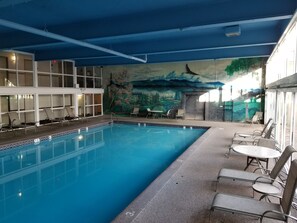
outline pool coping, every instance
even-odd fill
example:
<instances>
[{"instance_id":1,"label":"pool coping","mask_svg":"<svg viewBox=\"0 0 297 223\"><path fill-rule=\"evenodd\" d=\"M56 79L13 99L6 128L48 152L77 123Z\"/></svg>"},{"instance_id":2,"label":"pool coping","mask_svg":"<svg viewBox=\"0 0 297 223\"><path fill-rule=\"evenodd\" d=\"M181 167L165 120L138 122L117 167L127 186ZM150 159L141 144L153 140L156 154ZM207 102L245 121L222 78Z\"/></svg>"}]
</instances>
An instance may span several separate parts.
<instances>
[{"instance_id":1,"label":"pool coping","mask_svg":"<svg viewBox=\"0 0 297 223\"><path fill-rule=\"evenodd\" d=\"M155 179L147 186L145 190L140 193L113 221L111 222L118 223L126 223L133 222L137 217L145 208L158 194L165 186L181 167L186 160L191 156L207 138L211 135L215 128L213 127L205 127L193 126L193 128L207 128L206 132L202 135L191 145L174 161ZM171 127L173 126L182 127L186 125L168 124L160 124L143 122L149 125L156 125L169 126ZM190 124L185 126L190 127ZM131 123L126 121L125 121L125 123Z\"/></svg>"}]
</instances>

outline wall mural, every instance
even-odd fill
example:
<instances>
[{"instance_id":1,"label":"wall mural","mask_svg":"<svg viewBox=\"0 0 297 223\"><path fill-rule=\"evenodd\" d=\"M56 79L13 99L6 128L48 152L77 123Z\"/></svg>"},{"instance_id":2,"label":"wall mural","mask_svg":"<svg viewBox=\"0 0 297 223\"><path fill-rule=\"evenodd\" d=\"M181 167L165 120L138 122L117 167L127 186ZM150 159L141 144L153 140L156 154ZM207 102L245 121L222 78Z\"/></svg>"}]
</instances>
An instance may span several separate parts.
<instances>
[{"instance_id":1,"label":"wall mural","mask_svg":"<svg viewBox=\"0 0 297 223\"><path fill-rule=\"evenodd\" d=\"M262 110L263 106L263 89L262 76L265 60L261 58L246 58L242 59L234 59L180 62L176 63L150 64L115 66L109 66L103 67L103 87L105 88L104 101L105 113L112 112L119 114L130 114L134 107L139 107L141 115L146 115L147 108L165 111L172 109L184 108L186 112L186 118L229 121L242 121L247 118L251 118L256 111Z\"/></svg>"}]
</instances>

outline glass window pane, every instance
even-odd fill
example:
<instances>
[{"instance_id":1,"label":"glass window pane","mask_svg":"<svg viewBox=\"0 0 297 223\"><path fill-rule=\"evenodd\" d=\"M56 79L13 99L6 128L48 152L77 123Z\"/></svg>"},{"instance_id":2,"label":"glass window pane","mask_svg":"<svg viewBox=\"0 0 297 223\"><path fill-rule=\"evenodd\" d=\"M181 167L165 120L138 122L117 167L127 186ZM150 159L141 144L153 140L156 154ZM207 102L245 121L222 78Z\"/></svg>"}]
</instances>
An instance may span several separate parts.
<instances>
[{"instance_id":1,"label":"glass window pane","mask_svg":"<svg viewBox=\"0 0 297 223\"><path fill-rule=\"evenodd\" d=\"M6 71L0 70L0 86L7 86L8 84L8 71Z\"/></svg>"},{"instance_id":2,"label":"glass window pane","mask_svg":"<svg viewBox=\"0 0 297 223\"><path fill-rule=\"evenodd\" d=\"M41 72L48 72L49 74L50 70L50 62L48 61L39 61L37 64L37 70Z\"/></svg>"},{"instance_id":3,"label":"glass window pane","mask_svg":"<svg viewBox=\"0 0 297 223\"><path fill-rule=\"evenodd\" d=\"M84 78L85 79L84 77L77 77L77 84L79 84L79 88L85 88Z\"/></svg>"},{"instance_id":4,"label":"glass window pane","mask_svg":"<svg viewBox=\"0 0 297 223\"><path fill-rule=\"evenodd\" d=\"M22 73L20 72L18 73L19 77L18 75L19 82L19 86L33 86L33 73Z\"/></svg>"},{"instance_id":5,"label":"glass window pane","mask_svg":"<svg viewBox=\"0 0 297 223\"><path fill-rule=\"evenodd\" d=\"M97 67L94 68L95 73L94 74L95 77L101 77L101 68L97 66Z\"/></svg>"},{"instance_id":6,"label":"glass window pane","mask_svg":"<svg viewBox=\"0 0 297 223\"><path fill-rule=\"evenodd\" d=\"M18 60L18 70L26 70L33 71L33 66L32 57L31 55L17 54Z\"/></svg>"},{"instance_id":7,"label":"glass window pane","mask_svg":"<svg viewBox=\"0 0 297 223\"><path fill-rule=\"evenodd\" d=\"M86 112L86 116L85 114L86 117L93 116L93 106L89 106L85 108Z\"/></svg>"},{"instance_id":8,"label":"glass window pane","mask_svg":"<svg viewBox=\"0 0 297 223\"><path fill-rule=\"evenodd\" d=\"M8 112L8 101L9 97L7 96L1 96L1 112L3 113L4 112Z\"/></svg>"},{"instance_id":9,"label":"glass window pane","mask_svg":"<svg viewBox=\"0 0 297 223\"><path fill-rule=\"evenodd\" d=\"M18 58L17 54L13 53L9 53L8 56L9 54L8 59L8 69L16 69L16 66Z\"/></svg>"},{"instance_id":10,"label":"glass window pane","mask_svg":"<svg viewBox=\"0 0 297 223\"><path fill-rule=\"evenodd\" d=\"M276 140L281 144L281 148L284 149L283 130L283 123L284 105L284 92L279 92L277 96L277 113L276 124L277 122L276 131Z\"/></svg>"},{"instance_id":11,"label":"glass window pane","mask_svg":"<svg viewBox=\"0 0 297 223\"><path fill-rule=\"evenodd\" d=\"M53 73L57 73L62 74L62 63L61 61L53 60L51 62L51 72Z\"/></svg>"},{"instance_id":12,"label":"glass window pane","mask_svg":"<svg viewBox=\"0 0 297 223\"><path fill-rule=\"evenodd\" d=\"M85 105L93 105L93 94L85 94Z\"/></svg>"},{"instance_id":13,"label":"glass window pane","mask_svg":"<svg viewBox=\"0 0 297 223\"><path fill-rule=\"evenodd\" d=\"M38 74L38 86L41 87L50 87L50 75L46 74Z\"/></svg>"},{"instance_id":14,"label":"glass window pane","mask_svg":"<svg viewBox=\"0 0 297 223\"><path fill-rule=\"evenodd\" d=\"M101 94L94 94L94 104L101 104Z\"/></svg>"},{"instance_id":15,"label":"glass window pane","mask_svg":"<svg viewBox=\"0 0 297 223\"><path fill-rule=\"evenodd\" d=\"M66 76L65 74L64 79L64 87L73 87L73 76Z\"/></svg>"},{"instance_id":16,"label":"glass window pane","mask_svg":"<svg viewBox=\"0 0 297 223\"><path fill-rule=\"evenodd\" d=\"M4 56L0 56L0 68L2 68L7 69L8 67L8 58Z\"/></svg>"},{"instance_id":17,"label":"glass window pane","mask_svg":"<svg viewBox=\"0 0 297 223\"><path fill-rule=\"evenodd\" d=\"M286 118L285 135L285 146L290 145L291 143L291 129L292 113L292 94L291 92L287 92L286 95Z\"/></svg>"},{"instance_id":18,"label":"glass window pane","mask_svg":"<svg viewBox=\"0 0 297 223\"><path fill-rule=\"evenodd\" d=\"M49 95L39 95L39 106L40 108L51 107L51 96Z\"/></svg>"},{"instance_id":19,"label":"glass window pane","mask_svg":"<svg viewBox=\"0 0 297 223\"><path fill-rule=\"evenodd\" d=\"M86 76L93 76L93 67L86 67Z\"/></svg>"},{"instance_id":20,"label":"glass window pane","mask_svg":"<svg viewBox=\"0 0 297 223\"><path fill-rule=\"evenodd\" d=\"M65 106L72 106L72 95L70 94L66 94L64 95L65 101Z\"/></svg>"},{"instance_id":21,"label":"glass window pane","mask_svg":"<svg viewBox=\"0 0 297 223\"><path fill-rule=\"evenodd\" d=\"M60 75L52 75L52 87L62 87L62 76Z\"/></svg>"},{"instance_id":22,"label":"glass window pane","mask_svg":"<svg viewBox=\"0 0 297 223\"><path fill-rule=\"evenodd\" d=\"M14 95L12 96L8 96L9 98L9 106L8 110L10 111L14 111L18 110L18 95Z\"/></svg>"},{"instance_id":23,"label":"glass window pane","mask_svg":"<svg viewBox=\"0 0 297 223\"><path fill-rule=\"evenodd\" d=\"M52 95L53 103L53 107L62 107L63 105L63 95Z\"/></svg>"},{"instance_id":24,"label":"glass window pane","mask_svg":"<svg viewBox=\"0 0 297 223\"><path fill-rule=\"evenodd\" d=\"M6 86L12 87L17 86L17 77L16 72L9 72L8 75L7 85Z\"/></svg>"},{"instance_id":25,"label":"glass window pane","mask_svg":"<svg viewBox=\"0 0 297 223\"><path fill-rule=\"evenodd\" d=\"M86 78L87 86L87 88L93 88L94 87L93 84L93 78Z\"/></svg>"},{"instance_id":26,"label":"glass window pane","mask_svg":"<svg viewBox=\"0 0 297 223\"><path fill-rule=\"evenodd\" d=\"M101 79L97 78L94 79L95 83L95 88L101 88L102 87L101 84Z\"/></svg>"},{"instance_id":27,"label":"glass window pane","mask_svg":"<svg viewBox=\"0 0 297 223\"><path fill-rule=\"evenodd\" d=\"M64 74L73 74L73 63L68 61L64 61L63 65L64 63Z\"/></svg>"},{"instance_id":28,"label":"glass window pane","mask_svg":"<svg viewBox=\"0 0 297 223\"><path fill-rule=\"evenodd\" d=\"M33 71L33 63L32 59L24 59L24 70Z\"/></svg>"},{"instance_id":29,"label":"glass window pane","mask_svg":"<svg viewBox=\"0 0 297 223\"><path fill-rule=\"evenodd\" d=\"M27 123L27 124L36 122L34 120L34 112L32 111L30 112L26 112L20 113L20 118L21 122Z\"/></svg>"},{"instance_id":30,"label":"glass window pane","mask_svg":"<svg viewBox=\"0 0 297 223\"><path fill-rule=\"evenodd\" d=\"M28 95L28 96L25 100L25 109L28 110L34 110L34 102L35 98L34 100L34 95Z\"/></svg>"},{"instance_id":31,"label":"glass window pane","mask_svg":"<svg viewBox=\"0 0 297 223\"><path fill-rule=\"evenodd\" d=\"M82 76L84 76L84 67L77 67L77 75Z\"/></svg>"},{"instance_id":32,"label":"glass window pane","mask_svg":"<svg viewBox=\"0 0 297 223\"><path fill-rule=\"evenodd\" d=\"M101 115L102 113L101 109L101 105L97 105L99 106L94 106L94 115L96 116L97 115Z\"/></svg>"},{"instance_id":33,"label":"glass window pane","mask_svg":"<svg viewBox=\"0 0 297 223\"><path fill-rule=\"evenodd\" d=\"M294 106L295 109L294 110L295 122L292 124L294 125L293 132L293 136L292 134L293 140L293 147L296 148L297 148L297 107L296 109L297 103L297 92L295 92L294 104L291 106ZM292 154L292 159L296 159L297 158L297 154L295 153Z\"/></svg>"}]
</instances>

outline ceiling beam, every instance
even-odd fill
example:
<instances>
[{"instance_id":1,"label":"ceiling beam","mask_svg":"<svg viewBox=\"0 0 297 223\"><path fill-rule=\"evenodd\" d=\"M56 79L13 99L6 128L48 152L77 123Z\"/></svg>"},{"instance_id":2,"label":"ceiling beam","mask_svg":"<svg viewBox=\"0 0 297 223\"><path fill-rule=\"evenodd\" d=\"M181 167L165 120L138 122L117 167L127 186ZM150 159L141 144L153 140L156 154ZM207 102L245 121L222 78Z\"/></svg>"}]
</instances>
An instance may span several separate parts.
<instances>
[{"instance_id":1,"label":"ceiling beam","mask_svg":"<svg viewBox=\"0 0 297 223\"><path fill-rule=\"evenodd\" d=\"M103 52L125 58L127 59L136 60L143 63L146 63L146 60L145 60L132 56L116 51L112 50L102 47L85 42L74 39L68 37L53 33L41 30L31 27L16 23L1 19L0 20L0 25L21 31L30 33L48 38L54 39L60 41L65 42L83 47L89 48L94 50Z\"/></svg>"},{"instance_id":2,"label":"ceiling beam","mask_svg":"<svg viewBox=\"0 0 297 223\"><path fill-rule=\"evenodd\" d=\"M166 53L181 51L180 52L194 50L192 51L211 49L221 49L233 47L237 48L245 46L275 45L280 38L272 33L275 33L273 27L267 28L245 33L242 36L230 38L226 37L223 33L215 35L209 35L207 34L195 36L187 36L184 38L176 38L167 39L169 38L160 39L156 38L149 41L145 40L133 42L124 42L120 44L113 44L112 47L122 52L128 53L131 55L141 55L168 52ZM35 51L35 60L69 59L88 58L107 56L102 53L83 48L79 48L65 48L61 49L57 48L49 48L45 50L41 50Z\"/></svg>"},{"instance_id":3,"label":"ceiling beam","mask_svg":"<svg viewBox=\"0 0 297 223\"><path fill-rule=\"evenodd\" d=\"M148 58L149 63L177 62L180 61L204 60L217 59L236 58L251 57L269 57L270 53L272 52L273 48L272 46L262 46L258 47L248 47L245 49L240 48L236 48L225 50L201 51L186 53L179 53L167 55L149 55ZM114 65L139 64L134 61L125 61L120 58L103 58L101 59L79 60L76 61L76 66L101 66Z\"/></svg>"}]
</instances>

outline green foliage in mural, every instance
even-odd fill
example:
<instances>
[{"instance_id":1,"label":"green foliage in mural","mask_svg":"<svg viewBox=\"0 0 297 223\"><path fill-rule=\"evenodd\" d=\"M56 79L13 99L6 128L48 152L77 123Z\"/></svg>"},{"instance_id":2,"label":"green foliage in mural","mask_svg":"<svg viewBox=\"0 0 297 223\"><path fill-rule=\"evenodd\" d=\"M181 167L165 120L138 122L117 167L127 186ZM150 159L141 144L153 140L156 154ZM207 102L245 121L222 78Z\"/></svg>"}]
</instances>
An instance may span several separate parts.
<instances>
[{"instance_id":1,"label":"green foliage in mural","mask_svg":"<svg viewBox=\"0 0 297 223\"><path fill-rule=\"evenodd\" d=\"M260 67L262 60L262 58L240 58L242 59L237 59L232 61L231 64L226 67L225 71L229 76L233 76L234 73L240 71L247 72L252 68Z\"/></svg>"}]
</instances>

